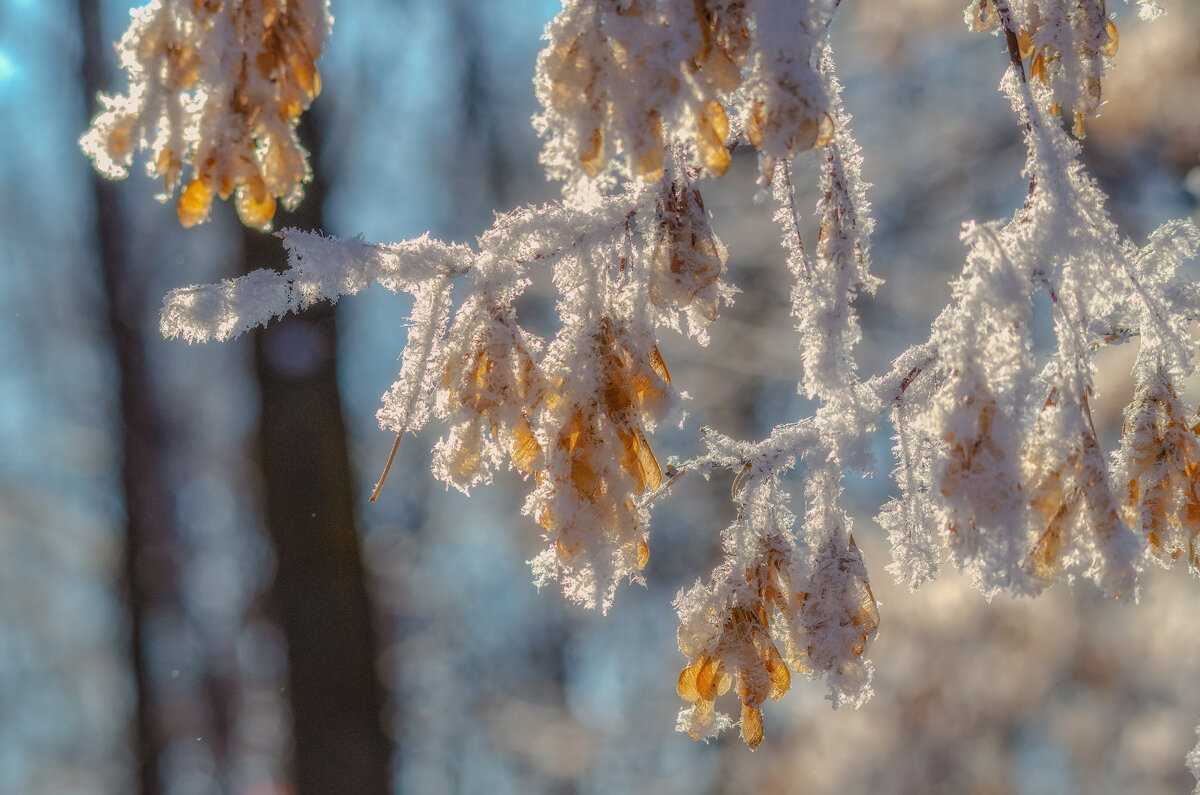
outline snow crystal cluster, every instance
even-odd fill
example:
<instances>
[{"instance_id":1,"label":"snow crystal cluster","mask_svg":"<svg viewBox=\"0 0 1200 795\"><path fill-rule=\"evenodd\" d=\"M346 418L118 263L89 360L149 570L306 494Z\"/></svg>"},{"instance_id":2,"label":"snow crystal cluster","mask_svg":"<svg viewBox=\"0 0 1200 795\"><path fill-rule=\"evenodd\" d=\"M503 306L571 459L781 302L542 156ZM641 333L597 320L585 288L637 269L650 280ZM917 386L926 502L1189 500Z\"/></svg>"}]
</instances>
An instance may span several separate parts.
<instances>
[{"instance_id":1,"label":"snow crystal cluster","mask_svg":"<svg viewBox=\"0 0 1200 795\"><path fill-rule=\"evenodd\" d=\"M1178 268L1200 248L1200 233L1186 221L1165 224L1141 248L1119 235L1105 208L1105 197L1078 160L1085 119L1096 111L1118 33L1100 3L1075 0L969 0L967 23L1004 37L1010 62L1001 82L1027 146L1028 195L1009 221L965 224L965 266L927 340L902 353L887 372L864 380L856 366L856 295L878 287L868 268L872 220L827 31L837 0L568 0L548 30L536 78L546 171L564 182L562 202L503 215L471 248L422 239L382 247L286 230L291 269L171 293L162 314L163 333L192 340L225 339L277 315L379 284L417 297L399 379L385 397L379 422L398 435L438 419L449 428L434 450L433 471L464 492L507 464L532 477L525 512L540 526L546 545L532 563L538 583L557 580L570 599L607 610L621 580L638 580L652 550L648 506L685 473L732 472L737 518L723 533L723 558L712 574L679 594L681 730L704 739L736 724L715 705L732 688L741 706L736 725L752 749L763 739L763 703L783 697L797 673L825 679L833 705L860 703L869 696L872 668L865 655L879 628L879 611L841 499L843 475L878 468L870 441L886 415L895 429L895 496L878 513L893 547L892 573L915 588L935 575L943 555L968 572L984 594L1036 595L1054 582L1089 579L1116 599L1136 595L1138 571L1153 558L1167 565L1181 557L1200 572L1200 423L1180 402L1176 386L1197 370L1186 326L1200 305ZM704 454L664 473L651 446L651 433L679 397L655 342L661 327L685 329L700 343L734 289L723 281L725 249L713 233L701 194L703 179L724 173L732 146L757 149L763 182L770 185L793 284L792 299L804 369L800 390L818 402L815 412L750 443L707 431ZM1101 449L1091 417L1094 353L1135 338L1141 341L1121 448L1110 456ZM552 270L562 330L544 340L522 327L513 304L539 266ZM807 246L801 238L791 176L796 156L820 161L819 234ZM1035 295L1052 306L1056 346L1036 357L1030 337ZM803 483L803 518L792 515L785 477Z\"/></svg>"}]
</instances>

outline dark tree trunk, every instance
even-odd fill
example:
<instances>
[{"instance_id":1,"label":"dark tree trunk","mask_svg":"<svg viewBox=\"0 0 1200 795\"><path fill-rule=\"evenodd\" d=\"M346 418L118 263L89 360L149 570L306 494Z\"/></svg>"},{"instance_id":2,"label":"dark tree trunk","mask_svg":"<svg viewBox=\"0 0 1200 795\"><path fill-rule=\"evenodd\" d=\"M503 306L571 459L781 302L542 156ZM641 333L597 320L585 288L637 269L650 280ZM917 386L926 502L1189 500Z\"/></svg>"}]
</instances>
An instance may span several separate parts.
<instances>
[{"instance_id":1,"label":"dark tree trunk","mask_svg":"<svg viewBox=\"0 0 1200 795\"><path fill-rule=\"evenodd\" d=\"M115 186L92 171L91 182L96 210L96 236L105 304L105 320L118 376L121 454L121 479L126 517L122 588L129 617L129 654L134 678L136 702L130 745L136 760L138 785L141 795L157 795L165 790L157 768L170 737L158 720L157 695L151 678L146 631L148 620L175 597L176 563L174 552L173 510L163 479L165 453L164 422L156 402L140 327L145 308L145 283L133 272L125 245L125 228ZM83 45L82 82L87 119L94 111L95 96L104 84L106 47L101 32L97 0L77 0Z\"/></svg>"},{"instance_id":2,"label":"dark tree trunk","mask_svg":"<svg viewBox=\"0 0 1200 795\"><path fill-rule=\"evenodd\" d=\"M297 795L389 793L391 746L383 730L384 693L378 673L376 631L356 525L357 488L350 465L337 373L337 326L332 306L319 305L254 332L255 371L260 395L259 455L262 469L266 524L276 553L276 570L269 601L288 645L290 703L293 717ZM304 115L300 134L313 157L314 179L297 211L277 215L276 226L321 230L324 191L316 161L320 146L310 114ZM246 269L285 267L285 254L277 238L246 228L242 233Z\"/></svg>"}]
</instances>

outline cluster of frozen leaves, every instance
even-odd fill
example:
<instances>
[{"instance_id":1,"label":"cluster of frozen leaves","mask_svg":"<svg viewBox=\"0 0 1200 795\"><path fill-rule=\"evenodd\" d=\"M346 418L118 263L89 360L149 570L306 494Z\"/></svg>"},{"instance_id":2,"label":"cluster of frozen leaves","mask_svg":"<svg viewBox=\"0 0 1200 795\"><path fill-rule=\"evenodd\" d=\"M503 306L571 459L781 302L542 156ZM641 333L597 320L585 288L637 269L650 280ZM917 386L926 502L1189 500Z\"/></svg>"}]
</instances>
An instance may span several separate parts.
<instances>
[{"instance_id":1,"label":"cluster of frozen leaves","mask_svg":"<svg viewBox=\"0 0 1200 795\"><path fill-rule=\"evenodd\" d=\"M737 519L723 532L723 558L708 578L679 593L681 730L705 739L734 724L715 704L732 687L740 703L739 730L750 748L763 739L763 703L784 696L795 673L825 678L833 704L859 704L869 696L872 667L865 655L879 628L879 612L841 499L843 475L878 468L870 442L886 415L895 429L895 496L877 516L893 544L892 573L915 588L935 575L944 553L987 594L1036 595L1054 582L1088 579L1117 599L1136 595L1138 571L1152 559L1168 565L1182 556L1200 572L1200 421L1181 404L1175 387L1197 370L1186 325L1200 314L1199 294L1183 281L1179 267L1200 248L1200 234L1189 222L1167 222L1140 247L1118 235L1101 192L1079 161L1083 121L1099 107L1101 79L1116 50L1116 29L1096 0L969 0L968 24L1004 37L1011 61L1001 83L1027 144L1028 196L1009 221L965 224L966 264L927 340L902 353L887 372L863 380L856 365L856 296L879 285L868 269L873 222L827 34L837 0L568 0L549 28L537 75L546 168L564 182L562 202L503 215L470 247L420 239L386 246L286 230L291 268L171 293L162 314L164 334L195 340L229 337L318 300L334 300L376 282L416 297L400 374L379 412L380 424L399 435L440 419L449 429L433 450L436 476L466 492L507 464L532 482L524 511L541 526L545 549L532 562L537 582L558 581L569 599L607 610L621 580L638 580L652 550L648 506L685 473L733 472ZM722 281L726 250L713 234L701 195L702 178L724 173L732 146L756 148L764 184L772 189L788 266L804 373L799 389L818 403L813 415L775 428L763 441L741 441L707 430L704 454L664 472L650 446L650 434L679 398L657 346L659 329L685 329L699 343L734 289ZM1091 421L1095 351L1139 339L1135 392L1119 450L1106 456ZM513 305L536 267L552 268L561 327L551 340L523 329ZM808 247L801 238L789 164L797 156L820 158L819 233ZM1031 328L1038 293L1052 306L1056 347L1035 356ZM785 485L790 476L804 485L803 518L793 515Z\"/></svg>"}]
</instances>

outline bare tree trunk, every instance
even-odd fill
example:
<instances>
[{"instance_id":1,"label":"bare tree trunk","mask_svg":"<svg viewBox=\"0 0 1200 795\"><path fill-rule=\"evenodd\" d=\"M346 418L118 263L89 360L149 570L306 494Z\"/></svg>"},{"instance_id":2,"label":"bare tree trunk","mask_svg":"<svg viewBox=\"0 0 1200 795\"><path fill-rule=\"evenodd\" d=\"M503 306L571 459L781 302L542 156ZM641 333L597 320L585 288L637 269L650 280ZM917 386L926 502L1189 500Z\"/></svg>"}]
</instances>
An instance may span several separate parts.
<instances>
[{"instance_id":1,"label":"bare tree trunk","mask_svg":"<svg viewBox=\"0 0 1200 795\"><path fill-rule=\"evenodd\" d=\"M389 792L391 745L383 730L384 693L377 670L377 638L356 525L357 488L349 462L346 431L337 382L337 329L333 307L324 304L275 322L254 334L255 370L260 396L259 454L263 477L266 524L276 552L276 575L269 598L288 645L290 703L293 717L297 795L324 795L341 792L368 795ZM321 230L324 190L317 165L319 142L309 113L301 123L301 136L311 152L316 175L300 207L277 218L277 226ZM243 231L243 257L248 268L285 267L284 253L277 238L249 229Z\"/></svg>"},{"instance_id":2,"label":"bare tree trunk","mask_svg":"<svg viewBox=\"0 0 1200 795\"><path fill-rule=\"evenodd\" d=\"M158 721L157 696L151 680L146 637L147 620L175 594L176 565L171 524L173 511L162 477L164 458L164 423L154 397L145 349L139 330L145 307L144 282L132 273L124 241L125 230L115 186L92 171L91 182L97 215L95 229L105 300L105 318L118 374L121 452L121 480L126 516L122 575L124 596L129 616L129 652L137 698L130 745L136 760L140 795L157 795L164 790L157 767L170 737ZM87 118L93 115L95 96L104 83L106 47L101 32L97 0L77 0L83 45L82 84Z\"/></svg>"}]
</instances>

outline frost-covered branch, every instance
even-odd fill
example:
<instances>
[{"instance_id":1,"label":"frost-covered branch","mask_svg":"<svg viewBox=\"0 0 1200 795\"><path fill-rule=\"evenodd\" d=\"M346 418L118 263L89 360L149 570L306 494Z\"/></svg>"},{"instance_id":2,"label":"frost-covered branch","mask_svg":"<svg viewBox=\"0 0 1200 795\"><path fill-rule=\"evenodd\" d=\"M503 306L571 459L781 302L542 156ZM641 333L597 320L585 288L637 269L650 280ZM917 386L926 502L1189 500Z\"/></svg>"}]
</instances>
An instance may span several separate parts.
<instances>
[{"instance_id":1,"label":"frost-covered branch","mask_svg":"<svg viewBox=\"0 0 1200 795\"><path fill-rule=\"evenodd\" d=\"M285 230L290 267L171 293L163 307L163 333L193 341L229 338L282 314L379 284L416 297L399 378L384 398L379 422L398 435L438 418L449 429L434 447L433 473L466 493L507 465L533 480L523 510L540 526L545 546L532 563L537 584L555 581L576 602L607 610L621 580L640 581L651 552L649 510L684 472L732 471L737 518L722 534L722 560L708 579L679 594L681 730L704 739L735 723L715 707L725 690L736 689L741 737L753 748L763 739L763 703L784 696L797 672L825 679L834 705L860 703L869 695L872 666L865 656L880 624L878 609L841 495L844 472L879 469L871 443L886 417L895 429L894 496L876 517L893 545L891 572L914 588L936 575L943 551L986 594L1036 595L1055 582L1089 578L1113 597L1130 597L1148 554L1167 565L1181 556L1200 572L1200 424L1180 403L1177 385L1197 371L1187 324L1200 316L1200 293L1180 272L1200 246L1200 232L1185 220L1164 224L1140 247L1122 237L1106 211L1106 198L1079 160L1086 121L1099 109L1102 80L1117 50L1117 30L1101 3L1075 0L968 0L968 25L1003 35L1010 60L999 87L1010 102L1026 148L1027 195L1008 221L964 224L965 264L926 341L903 351L885 372L863 380L853 353L861 335L854 300L879 286L868 267L874 223L828 35L837 0L567 0L548 29L535 83L542 109L536 119L548 175L563 180L563 201L504 214L471 247L421 238L387 246ZM699 345L736 289L724 282L726 250L713 232L701 193L702 178L723 175L739 142L757 150L762 184L774 192L804 370L799 390L819 402L814 412L749 443L704 429L705 453L663 473L650 436L680 397L657 345L660 329L685 330ZM1122 445L1110 463L1092 423L1093 357L1100 346L1136 340L1140 345ZM528 287L530 267L551 268L561 328L549 340L522 328L513 301ZM820 160L817 239L804 243L793 183L793 159L811 152ZM1054 324L1054 349L1044 356L1033 347L1034 297L1048 295ZM785 479L794 473L804 485L803 517L792 514ZM1156 14L1153 2L1141 0L1143 17Z\"/></svg>"},{"instance_id":2,"label":"frost-covered branch","mask_svg":"<svg viewBox=\"0 0 1200 795\"><path fill-rule=\"evenodd\" d=\"M411 291L429 280L454 278L469 270L474 256L466 246L445 244L425 236L399 244L375 245L358 240L340 240L289 228L278 234L289 254L289 267L282 272L260 270L215 284L176 289L166 297L161 317L161 329L165 337L181 337L190 342L231 339L278 316L298 311L320 300L336 301L340 296L355 294L376 281L391 290Z\"/></svg>"}]
</instances>

